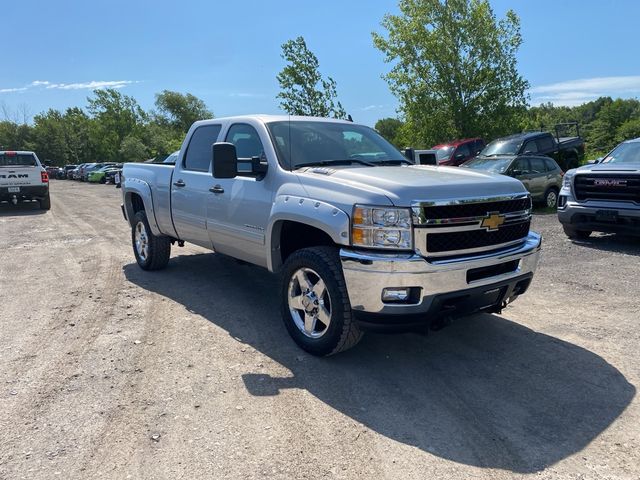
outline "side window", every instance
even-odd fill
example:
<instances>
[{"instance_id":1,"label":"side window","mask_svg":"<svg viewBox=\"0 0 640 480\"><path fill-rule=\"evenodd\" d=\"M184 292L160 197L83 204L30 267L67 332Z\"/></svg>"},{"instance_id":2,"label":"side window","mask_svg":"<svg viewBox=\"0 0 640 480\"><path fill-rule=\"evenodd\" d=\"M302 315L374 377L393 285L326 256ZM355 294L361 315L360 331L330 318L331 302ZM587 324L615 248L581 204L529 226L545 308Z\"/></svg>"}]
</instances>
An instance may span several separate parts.
<instances>
[{"instance_id":1,"label":"side window","mask_svg":"<svg viewBox=\"0 0 640 480\"><path fill-rule=\"evenodd\" d=\"M194 132L188 145L183 162L183 168L189 170L208 172L211 163L212 153L212 145L216 142L221 129L221 125L206 125L197 128Z\"/></svg>"},{"instance_id":2,"label":"side window","mask_svg":"<svg viewBox=\"0 0 640 480\"><path fill-rule=\"evenodd\" d=\"M520 171L522 175L523 174L529 174L530 172L529 160L526 158L518 158L513 162L511 167L511 171Z\"/></svg>"},{"instance_id":3,"label":"side window","mask_svg":"<svg viewBox=\"0 0 640 480\"><path fill-rule=\"evenodd\" d=\"M264 153L264 148L257 132L253 127L247 124L235 124L230 127L226 137L226 141L232 143L236 146L237 157L245 159L255 157L263 157Z\"/></svg>"},{"instance_id":4,"label":"side window","mask_svg":"<svg viewBox=\"0 0 640 480\"><path fill-rule=\"evenodd\" d=\"M554 171L557 169L556 165L553 161L549 159L545 159L545 163L547 168L547 171Z\"/></svg>"},{"instance_id":5,"label":"side window","mask_svg":"<svg viewBox=\"0 0 640 480\"><path fill-rule=\"evenodd\" d=\"M537 146L539 152L549 152L553 150L554 149L554 145L553 138L549 135L540 138L536 140Z\"/></svg>"},{"instance_id":6,"label":"side window","mask_svg":"<svg viewBox=\"0 0 640 480\"><path fill-rule=\"evenodd\" d=\"M529 140L525 145L523 151L525 153L534 153L538 152L538 150L537 145L535 140Z\"/></svg>"},{"instance_id":7,"label":"side window","mask_svg":"<svg viewBox=\"0 0 640 480\"><path fill-rule=\"evenodd\" d=\"M454 157L458 155L463 155L465 159L472 155L469 146L469 144L461 144L456 150Z\"/></svg>"},{"instance_id":8,"label":"side window","mask_svg":"<svg viewBox=\"0 0 640 480\"><path fill-rule=\"evenodd\" d=\"M474 154L478 154L484 147L485 146L484 141L480 139L475 141L475 145L473 151Z\"/></svg>"},{"instance_id":9,"label":"side window","mask_svg":"<svg viewBox=\"0 0 640 480\"><path fill-rule=\"evenodd\" d=\"M532 174L540 174L546 172L546 165L544 159L536 157L530 159Z\"/></svg>"}]
</instances>

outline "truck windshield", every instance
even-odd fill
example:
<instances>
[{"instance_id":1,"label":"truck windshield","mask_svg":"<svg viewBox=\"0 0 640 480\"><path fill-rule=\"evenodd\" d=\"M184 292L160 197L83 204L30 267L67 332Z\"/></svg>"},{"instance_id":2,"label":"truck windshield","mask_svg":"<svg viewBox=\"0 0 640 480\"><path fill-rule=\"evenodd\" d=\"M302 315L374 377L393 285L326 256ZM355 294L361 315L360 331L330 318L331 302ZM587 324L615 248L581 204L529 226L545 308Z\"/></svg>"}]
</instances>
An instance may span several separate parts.
<instances>
[{"instance_id":1,"label":"truck windshield","mask_svg":"<svg viewBox=\"0 0 640 480\"><path fill-rule=\"evenodd\" d=\"M601 163L636 163L640 164L640 142L632 142L630 143L625 143L621 144L617 147L604 158Z\"/></svg>"},{"instance_id":2,"label":"truck windshield","mask_svg":"<svg viewBox=\"0 0 640 480\"><path fill-rule=\"evenodd\" d=\"M0 153L0 167L9 166L36 166L37 164L36 160L33 154L22 154L4 153Z\"/></svg>"},{"instance_id":3,"label":"truck windshield","mask_svg":"<svg viewBox=\"0 0 640 480\"><path fill-rule=\"evenodd\" d=\"M495 140L490 143L481 151L480 156L516 155L522 144L522 140Z\"/></svg>"},{"instance_id":4,"label":"truck windshield","mask_svg":"<svg viewBox=\"0 0 640 480\"><path fill-rule=\"evenodd\" d=\"M379 164L392 164L411 163L392 145L371 128L351 123L323 122L319 121L280 121L266 124L277 153L280 164L284 168L293 170L302 166L353 163L368 165Z\"/></svg>"},{"instance_id":5,"label":"truck windshield","mask_svg":"<svg viewBox=\"0 0 640 480\"><path fill-rule=\"evenodd\" d=\"M506 159L502 159L488 158L475 158L466 162L460 166L463 167L495 173L501 173L505 172L512 160L511 158Z\"/></svg>"}]
</instances>

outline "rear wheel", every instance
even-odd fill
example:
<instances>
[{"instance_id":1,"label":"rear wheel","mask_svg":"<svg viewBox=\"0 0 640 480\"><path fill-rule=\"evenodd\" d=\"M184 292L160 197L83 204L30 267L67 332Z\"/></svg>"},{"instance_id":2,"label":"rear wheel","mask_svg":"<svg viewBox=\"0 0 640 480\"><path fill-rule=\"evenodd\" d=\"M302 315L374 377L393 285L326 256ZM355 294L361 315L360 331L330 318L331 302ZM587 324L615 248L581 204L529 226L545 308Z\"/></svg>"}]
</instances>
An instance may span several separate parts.
<instances>
[{"instance_id":1,"label":"rear wheel","mask_svg":"<svg viewBox=\"0 0 640 480\"><path fill-rule=\"evenodd\" d=\"M354 320L341 267L336 249L332 247L314 247L297 250L287 260L283 268L281 291L283 320L288 331L296 343L304 350L314 355L321 356L331 355L348 349L356 345L363 335Z\"/></svg>"},{"instance_id":2,"label":"rear wheel","mask_svg":"<svg viewBox=\"0 0 640 480\"><path fill-rule=\"evenodd\" d=\"M51 206L51 204L50 195L48 191L46 197L40 200L39 203L41 209L44 210L50 210Z\"/></svg>"},{"instance_id":3,"label":"rear wheel","mask_svg":"<svg viewBox=\"0 0 640 480\"><path fill-rule=\"evenodd\" d=\"M152 233L145 212L139 210L135 215L132 230L132 244L137 263L143 270L156 270L164 268L169 261L171 249L171 243L169 238L164 236L157 236Z\"/></svg>"},{"instance_id":4,"label":"rear wheel","mask_svg":"<svg viewBox=\"0 0 640 480\"><path fill-rule=\"evenodd\" d=\"M563 229L566 235L571 239L583 240L588 239L592 232L587 230L579 230L574 227L566 225L563 225Z\"/></svg>"},{"instance_id":5,"label":"rear wheel","mask_svg":"<svg viewBox=\"0 0 640 480\"><path fill-rule=\"evenodd\" d=\"M559 193L557 189L553 187L550 187L546 192L544 197L545 205L546 207L551 208L555 208L557 207L558 199L558 193Z\"/></svg>"}]
</instances>

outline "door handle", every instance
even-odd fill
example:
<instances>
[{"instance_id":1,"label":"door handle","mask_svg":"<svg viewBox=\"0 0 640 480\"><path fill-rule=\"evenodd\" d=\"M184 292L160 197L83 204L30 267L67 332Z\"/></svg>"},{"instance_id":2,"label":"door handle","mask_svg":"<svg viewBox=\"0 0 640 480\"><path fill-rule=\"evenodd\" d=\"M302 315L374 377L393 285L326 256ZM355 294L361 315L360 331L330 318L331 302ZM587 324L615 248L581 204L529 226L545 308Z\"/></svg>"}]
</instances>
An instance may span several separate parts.
<instances>
[{"instance_id":1,"label":"door handle","mask_svg":"<svg viewBox=\"0 0 640 480\"><path fill-rule=\"evenodd\" d=\"M224 189L223 187L219 185L215 185L209 189L209 191L216 194L220 194L224 193Z\"/></svg>"},{"instance_id":2,"label":"door handle","mask_svg":"<svg viewBox=\"0 0 640 480\"><path fill-rule=\"evenodd\" d=\"M186 185L184 181L180 179L173 183L174 186L179 187L184 187Z\"/></svg>"}]
</instances>

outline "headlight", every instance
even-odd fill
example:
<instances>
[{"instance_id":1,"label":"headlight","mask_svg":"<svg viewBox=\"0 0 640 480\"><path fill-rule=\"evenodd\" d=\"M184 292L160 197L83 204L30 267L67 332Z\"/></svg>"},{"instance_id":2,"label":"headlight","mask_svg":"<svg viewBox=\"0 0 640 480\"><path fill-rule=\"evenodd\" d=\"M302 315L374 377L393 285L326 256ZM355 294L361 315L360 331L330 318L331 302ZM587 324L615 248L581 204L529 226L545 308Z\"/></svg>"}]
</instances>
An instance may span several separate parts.
<instances>
[{"instance_id":1,"label":"headlight","mask_svg":"<svg viewBox=\"0 0 640 480\"><path fill-rule=\"evenodd\" d=\"M413 245L410 209L360 206L356 206L353 211L352 224L352 245L366 247L410 250Z\"/></svg>"},{"instance_id":2,"label":"headlight","mask_svg":"<svg viewBox=\"0 0 640 480\"><path fill-rule=\"evenodd\" d=\"M565 174L563 178L563 187L566 188L570 188L572 179L574 177L575 173L570 171L566 173Z\"/></svg>"}]
</instances>

